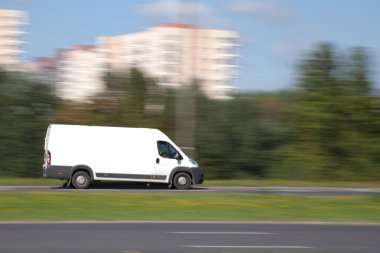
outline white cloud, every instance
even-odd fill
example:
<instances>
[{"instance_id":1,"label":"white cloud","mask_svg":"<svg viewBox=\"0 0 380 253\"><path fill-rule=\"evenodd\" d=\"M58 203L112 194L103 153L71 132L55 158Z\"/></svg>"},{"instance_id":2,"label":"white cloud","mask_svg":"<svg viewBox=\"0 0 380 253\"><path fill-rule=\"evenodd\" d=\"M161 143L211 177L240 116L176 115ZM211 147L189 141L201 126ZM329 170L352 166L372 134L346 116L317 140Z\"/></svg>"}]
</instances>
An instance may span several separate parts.
<instances>
[{"instance_id":1,"label":"white cloud","mask_svg":"<svg viewBox=\"0 0 380 253\"><path fill-rule=\"evenodd\" d=\"M251 1L244 0L242 1L236 1L228 6L230 10L235 13L242 14L253 15L265 19L273 21L288 22L292 21L294 19L292 13L284 6L273 2L253 0Z\"/></svg>"},{"instance_id":2,"label":"white cloud","mask_svg":"<svg viewBox=\"0 0 380 253\"><path fill-rule=\"evenodd\" d=\"M272 46L271 51L276 54L283 55L290 55L294 53L296 49L295 47L289 44L279 44Z\"/></svg>"},{"instance_id":3,"label":"white cloud","mask_svg":"<svg viewBox=\"0 0 380 253\"><path fill-rule=\"evenodd\" d=\"M284 43L282 44L278 44L274 45L269 48L270 53L281 63L293 63L299 59L304 51L305 51L305 46L300 44L294 43Z\"/></svg>"},{"instance_id":4,"label":"white cloud","mask_svg":"<svg viewBox=\"0 0 380 253\"><path fill-rule=\"evenodd\" d=\"M159 0L161 1L145 4L139 5L136 9L138 13L152 17L166 18L183 15L184 16L188 16L207 13L211 10L205 5L197 2L188 2L172 0Z\"/></svg>"}]
</instances>

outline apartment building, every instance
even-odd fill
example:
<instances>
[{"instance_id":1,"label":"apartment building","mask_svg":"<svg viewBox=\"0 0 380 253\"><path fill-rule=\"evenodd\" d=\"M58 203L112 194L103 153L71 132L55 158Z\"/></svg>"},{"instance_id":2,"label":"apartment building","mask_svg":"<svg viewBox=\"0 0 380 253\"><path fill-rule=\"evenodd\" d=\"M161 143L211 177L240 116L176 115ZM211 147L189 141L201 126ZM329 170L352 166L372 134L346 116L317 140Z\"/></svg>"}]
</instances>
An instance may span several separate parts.
<instances>
[{"instance_id":1,"label":"apartment building","mask_svg":"<svg viewBox=\"0 0 380 253\"><path fill-rule=\"evenodd\" d=\"M19 70L23 68L24 60L26 53L24 49L26 41L26 34L27 16L25 12L13 10L8 10L0 9L0 67L5 68L9 70Z\"/></svg>"},{"instance_id":2,"label":"apartment building","mask_svg":"<svg viewBox=\"0 0 380 253\"><path fill-rule=\"evenodd\" d=\"M95 46L79 45L64 49L62 49L58 54L56 58L56 74L55 91L57 96L63 99L78 102L88 102L90 98L94 97L97 94L105 90L103 78L105 72L103 55Z\"/></svg>"},{"instance_id":3,"label":"apartment building","mask_svg":"<svg viewBox=\"0 0 380 253\"><path fill-rule=\"evenodd\" d=\"M238 35L235 31L203 29L191 25L181 24L163 24L151 28L145 31L137 33L116 36L98 37L97 44L102 53L104 53L106 63L108 70L115 71L121 70L124 71L132 67L137 67L141 69L149 75L157 79L159 85L178 87L189 85L195 80L197 80L200 88L205 94L212 98L221 99L227 99L237 86L239 60L238 47Z\"/></svg>"}]
</instances>

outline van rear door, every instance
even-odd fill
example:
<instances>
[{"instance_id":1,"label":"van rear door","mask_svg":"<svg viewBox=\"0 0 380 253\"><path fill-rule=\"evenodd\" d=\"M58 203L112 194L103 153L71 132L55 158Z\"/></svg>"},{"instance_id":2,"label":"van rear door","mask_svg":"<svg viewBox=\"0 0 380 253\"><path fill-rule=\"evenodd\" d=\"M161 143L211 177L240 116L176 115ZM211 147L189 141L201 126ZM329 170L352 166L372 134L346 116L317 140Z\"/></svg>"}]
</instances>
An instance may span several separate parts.
<instances>
[{"instance_id":1,"label":"van rear door","mask_svg":"<svg viewBox=\"0 0 380 253\"><path fill-rule=\"evenodd\" d=\"M46 151L48 148L48 144L50 132L51 126L49 125L47 129L46 135L45 137L44 150Z\"/></svg>"},{"instance_id":2,"label":"van rear door","mask_svg":"<svg viewBox=\"0 0 380 253\"><path fill-rule=\"evenodd\" d=\"M44 156L43 173L43 177L45 177L47 176L47 172L46 172L48 164L49 165L50 165L51 159L51 155L49 150L48 149L49 136L50 134L51 126L49 125L47 129L46 136L45 135L44 152Z\"/></svg>"}]
</instances>

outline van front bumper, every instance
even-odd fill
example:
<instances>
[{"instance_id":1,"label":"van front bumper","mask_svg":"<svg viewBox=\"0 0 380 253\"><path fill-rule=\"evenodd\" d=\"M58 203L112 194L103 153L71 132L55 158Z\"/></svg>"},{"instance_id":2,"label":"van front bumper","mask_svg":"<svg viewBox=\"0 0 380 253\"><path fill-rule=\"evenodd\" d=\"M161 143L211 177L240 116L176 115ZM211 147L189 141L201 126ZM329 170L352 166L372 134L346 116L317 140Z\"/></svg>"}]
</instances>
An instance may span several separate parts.
<instances>
[{"instance_id":1,"label":"van front bumper","mask_svg":"<svg viewBox=\"0 0 380 253\"><path fill-rule=\"evenodd\" d=\"M204 180L204 174L201 168L199 167L192 167L191 170L193 177L193 184L202 184Z\"/></svg>"}]
</instances>

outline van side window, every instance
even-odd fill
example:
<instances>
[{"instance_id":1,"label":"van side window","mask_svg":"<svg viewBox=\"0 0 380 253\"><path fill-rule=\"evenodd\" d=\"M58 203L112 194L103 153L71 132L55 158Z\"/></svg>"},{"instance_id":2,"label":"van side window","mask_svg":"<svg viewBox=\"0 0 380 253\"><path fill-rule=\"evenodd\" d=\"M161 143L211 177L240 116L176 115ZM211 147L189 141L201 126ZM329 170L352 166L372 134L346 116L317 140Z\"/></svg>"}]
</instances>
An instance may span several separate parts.
<instances>
[{"instance_id":1,"label":"van side window","mask_svg":"<svg viewBox=\"0 0 380 253\"><path fill-rule=\"evenodd\" d=\"M165 141L158 141L157 144L158 152L161 157L175 159L175 154L176 156L177 151L171 144Z\"/></svg>"}]
</instances>

